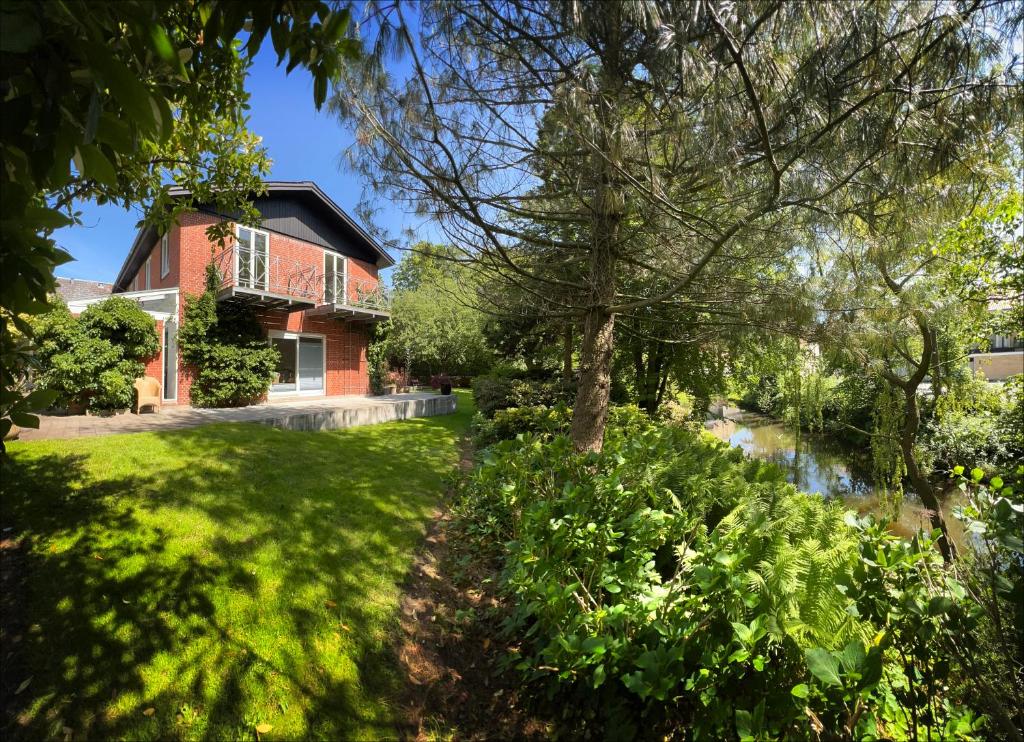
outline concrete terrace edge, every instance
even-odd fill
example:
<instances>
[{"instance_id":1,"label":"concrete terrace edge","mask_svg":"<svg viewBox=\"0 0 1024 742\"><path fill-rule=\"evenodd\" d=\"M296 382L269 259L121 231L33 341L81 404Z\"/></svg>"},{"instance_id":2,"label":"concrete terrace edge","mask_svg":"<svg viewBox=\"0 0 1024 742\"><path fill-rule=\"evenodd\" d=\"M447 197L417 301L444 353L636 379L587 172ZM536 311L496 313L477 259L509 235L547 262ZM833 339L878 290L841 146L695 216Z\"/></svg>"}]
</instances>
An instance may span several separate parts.
<instances>
[{"instance_id":1,"label":"concrete terrace edge","mask_svg":"<svg viewBox=\"0 0 1024 742\"><path fill-rule=\"evenodd\" d=\"M357 407L327 407L320 409L269 416L253 421L277 428L295 431L328 431L415 418L453 414L456 410L456 397L452 395L414 399L396 400L376 400L376 404Z\"/></svg>"}]
</instances>

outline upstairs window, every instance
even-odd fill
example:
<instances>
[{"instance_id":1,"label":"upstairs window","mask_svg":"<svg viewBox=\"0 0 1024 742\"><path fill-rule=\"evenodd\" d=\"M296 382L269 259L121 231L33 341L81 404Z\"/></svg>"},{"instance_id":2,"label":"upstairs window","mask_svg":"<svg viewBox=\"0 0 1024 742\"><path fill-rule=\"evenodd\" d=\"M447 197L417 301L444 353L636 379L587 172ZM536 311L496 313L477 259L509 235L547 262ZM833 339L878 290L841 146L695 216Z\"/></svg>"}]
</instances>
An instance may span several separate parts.
<instances>
[{"instance_id":1,"label":"upstairs window","mask_svg":"<svg viewBox=\"0 0 1024 742\"><path fill-rule=\"evenodd\" d=\"M144 268L145 272L144 286L147 291L151 289L151 257L147 257Z\"/></svg>"},{"instance_id":2,"label":"upstairs window","mask_svg":"<svg viewBox=\"0 0 1024 742\"><path fill-rule=\"evenodd\" d=\"M325 260L324 274L325 286L325 303L345 304L347 296L346 288L348 284L347 277L347 257L326 250L324 254Z\"/></svg>"},{"instance_id":3,"label":"upstairs window","mask_svg":"<svg viewBox=\"0 0 1024 742\"><path fill-rule=\"evenodd\" d=\"M168 275L170 268L169 243L168 234L162 235L160 248L161 254L161 279Z\"/></svg>"},{"instance_id":4,"label":"upstairs window","mask_svg":"<svg viewBox=\"0 0 1024 742\"><path fill-rule=\"evenodd\" d=\"M269 233L238 225L236 231L235 267L237 279L237 285L249 288L268 290L269 256Z\"/></svg>"}]
</instances>

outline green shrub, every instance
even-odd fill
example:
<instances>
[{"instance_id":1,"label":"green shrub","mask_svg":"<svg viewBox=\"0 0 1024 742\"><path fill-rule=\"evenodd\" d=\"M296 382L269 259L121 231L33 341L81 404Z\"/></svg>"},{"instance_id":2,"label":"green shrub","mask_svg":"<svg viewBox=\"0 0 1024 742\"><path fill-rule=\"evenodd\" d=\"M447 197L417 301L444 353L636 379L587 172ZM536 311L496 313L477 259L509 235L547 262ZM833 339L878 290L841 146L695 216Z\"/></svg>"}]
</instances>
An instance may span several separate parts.
<instances>
[{"instance_id":1,"label":"green shrub","mask_svg":"<svg viewBox=\"0 0 1024 742\"><path fill-rule=\"evenodd\" d=\"M795 491L777 467L751 460L705 433L640 423L626 413L623 430L610 423L602 453L577 454L567 437L544 430L494 444L462 483L454 509L457 543L469 558L493 565L504 604L502 630L514 648L506 665L563 707L574 734L620 738L671 736L683 729L696 738L817 738L817 730L847 730L843 738L976 736L986 722L969 708L978 700L954 690L957 680L971 677L967 665L951 663L946 640L977 625L975 602L940 568L941 558L926 535L909 543L889 534L886 524L850 519L840 504ZM530 410L494 416L500 424L557 425L559 412Z\"/></svg>"},{"instance_id":2,"label":"green shrub","mask_svg":"<svg viewBox=\"0 0 1024 742\"><path fill-rule=\"evenodd\" d=\"M575 383L563 380L547 381L537 381L493 375L488 375L475 378L472 383L473 394L478 411L486 417L491 418L497 410L516 407L551 406L561 403L571 404L575 396Z\"/></svg>"},{"instance_id":3,"label":"green shrub","mask_svg":"<svg viewBox=\"0 0 1024 742\"><path fill-rule=\"evenodd\" d=\"M1003 385L992 385L976 379L969 380L954 391L940 399L933 416L926 421L923 427L921 442L935 469L948 472L958 465L996 469L1011 467L1024 459L1024 411L1020 402L1021 375L1010 379Z\"/></svg>"},{"instance_id":4,"label":"green shrub","mask_svg":"<svg viewBox=\"0 0 1024 742\"><path fill-rule=\"evenodd\" d=\"M549 440L554 435L567 433L571 425L572 411L566 404L560 403L554 406L515 407L495 411L493 418L489 419L478 413L472 424L474 446L479 450L503 440L512 439L521 434L537 434ZM606 434L616 436L636 433L651 427L652 423L645 413L634 405L619 405L610 408Z\"/></svg>"},{"instance_id":5,"label":"green shrub","mask_svg":"<svg viewBox=\"0 0 1024 742\"><path fill-rule=\"evenodd\" d=\"M103 301L89 306L81 313L78 319L87 335L106 340L119 348L123 357L127 359L139 360L151 358L160 351L160 343L153 318L144 312L135 301L119 296L113 296Z\"/></svg>"},{"instance_id":6,"label":"green shrub","mask_svg":"<svg viewBox=\"0 0 1024 742\"><path fill-rule=\"evenodd\" d=\"M374 394L383 394L389 381L389 366L387 358L387 345L383 342L378 340L370 344L367 352L368 372L371 389Z\"/></svg>"},{"instance_id":7,"label":"green shrub","mask_svg":"<svg viewBox=\"0 0 1024 742\"><path fill-rule=\"evenodd\" d=\"M201 407L226 407L247 405L259 400L269 391L272 375L279 361L279 352L267 343L252 309L218 304L214 291L208 288L202 295L186 297L184 320L179 331L179 350L182 359L193 368L194 374L190 394L192 404Z\"/></svg>"},{"instance_id":8,"label":"green shrub","mask_svg":"<svg viewBox=\"0 0 1024 742\"><path fill-rule=\"evenodd\" d=\"M682 427L687 426L694 422L695 405L693 396L681 391L673 397L663 401L657 412L657 420L665 425Z\"/></svg>"},{"instance_id":9,"label":"green shrub","mask_svg":"<svg viewBox=\"0 0 1024 742\"><path fill-rule=\"evenodd\" d=\"M37 341L36 355L39 365L38 383L40 387L56 391L63 404L84 403L91 409L107 410L131 407L134 397L133 381L145 373L144 361L159 351L159 340L153 319L134 302L122 297L112 297L87 308L79 318L72 316L66 305L60 304L33 321Z\"/></svg>"},{"instance_id":10,"label":"green shrub","mask_svg":"<svg viewBox=\"0 0 1024 742\"><path fill-rule=\"evenodd\" d=\"M531 680L542 681L597 714L615 710L600 723L637 725L642 714L666 723L683 709L702 712L690 720L712 734L733 727L734 713L751 693L778 696L772 724L793 723L801 714L787 690L806 674L800 644L856 636L856 622L845 611L849 601L835 588L835 579L855 553L839 508L793 490L775 467L745 461L737 450L685 430L653 428L648 421L642 431L626 434L612 425L602 454L577 455L564 435L546 442L537 436L498 443L464 485L456 510L458 522L478 552L501 566L501 586L511 607L503 628L524 643L513 664Z\"/></svg>"},{"instance_id":11,"label":"green shrub","mask_svg":"<svg viewBox=\"0 0 1024 742\"><path fill-rule=\"evenodd\" d=\"M562 403L553 407L536 406L532 407L517 407L495 410L492 420L478 413L472 423L473 444L479 450L503 440L510 440L523 433L534 433L548 436L565 432L571 421L571 410Z\"/></svg>"}]
</instances>

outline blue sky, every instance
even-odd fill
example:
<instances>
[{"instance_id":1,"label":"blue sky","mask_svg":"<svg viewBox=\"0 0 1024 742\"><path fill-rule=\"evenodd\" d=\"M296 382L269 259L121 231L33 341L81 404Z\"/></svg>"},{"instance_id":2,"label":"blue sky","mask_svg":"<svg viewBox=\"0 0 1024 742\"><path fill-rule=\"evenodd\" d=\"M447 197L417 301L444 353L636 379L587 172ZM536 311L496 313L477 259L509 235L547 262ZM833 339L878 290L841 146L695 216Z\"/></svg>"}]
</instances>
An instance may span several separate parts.
<instances>
[{"instance_id":1,"label":"blue sky","mask_svg":"<svg viewBox=\"0 0 1024 742\"><path fill-rule=\"evenodd\" d=\"M343 168L340 156L353 138L325 111L318 113L313 104L311 76L299 68L286 77L283 67L275 67L276 55L269 49L264 49L256 56L247 84L251 95L250 128L262 137L273 163L270 180L313 180L344 209L354 217L364 184L356 174ZM91 202L78 205L82 213L82 224L58 230L55 235L58 244L69 252L76 260L57 268L57 276L107 281L114 279L135 235L137 222L143 217L138 207L128 210L112 205L99 206ZM404 214L397 205L389 208L378 205L375 224L396 236L403 227L415 227L422 233L423 225L413 216Z\"/></svg>"}]
</instances>

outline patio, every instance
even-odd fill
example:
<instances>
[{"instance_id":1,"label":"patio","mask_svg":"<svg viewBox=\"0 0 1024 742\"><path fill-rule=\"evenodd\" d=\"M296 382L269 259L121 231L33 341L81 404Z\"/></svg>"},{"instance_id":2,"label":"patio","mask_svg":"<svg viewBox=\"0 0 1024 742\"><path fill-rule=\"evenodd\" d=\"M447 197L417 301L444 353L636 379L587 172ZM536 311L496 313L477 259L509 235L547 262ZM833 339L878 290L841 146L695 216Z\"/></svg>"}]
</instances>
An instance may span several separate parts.
<instances>
[{"instance_id":1,"label":"patio","mask_svg":"<svg viewBox=\"0 0 1024 742\"><path fill-rule=\"evenodd\" d=\"M418 417L452 414L456 408L455 396L421 392L370 397L351 396L277 400L247 407L210 409L167 406L160 413L124 414L108 417L80 415L67 416L41 415L39 429L22 429L19 440L63 439L186 428L225 422L254 422L291 430L330 430Z\"/></svg>"}]
</instances>

